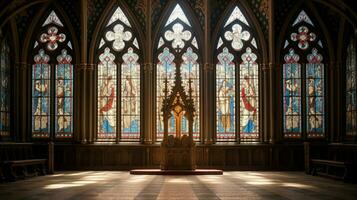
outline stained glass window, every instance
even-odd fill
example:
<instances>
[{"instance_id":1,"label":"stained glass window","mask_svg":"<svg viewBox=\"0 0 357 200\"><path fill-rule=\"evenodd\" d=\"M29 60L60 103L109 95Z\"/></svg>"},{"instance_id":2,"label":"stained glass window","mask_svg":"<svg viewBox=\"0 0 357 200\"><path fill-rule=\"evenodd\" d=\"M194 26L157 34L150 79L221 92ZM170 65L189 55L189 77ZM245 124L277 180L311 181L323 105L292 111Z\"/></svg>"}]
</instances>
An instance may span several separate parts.
<instances>
[{"instance_id":1,"label":"stained glass window","mask_svg":"<svg viewBox=\"0 0 357 200\"><path fill-rule=\"evenodd\" d=\"M216 50L216 123L217 141L237 141L238 139L243 142L254 142L259 140L259 70L258 59L259 61L258 45L254 36L255 32L238 6L236 5L222 28L222 34L218 39Z\"/></svg>"},{"instance_id":2,"label":"stained glass window","mask_svg":"<svg viewBox=\"0 0 357 200\"><path fill-rule=\"evenodd\" d=\"M194 115L193 130L193 136L195 141L200 140L200 119L199 115L200 111L200 105L199 101L200 97L200 88L199 61L200 57L198 51L199 46L196 37L195 33L184 11L180 5L176 4L173 10L170 14L162 30L162 36L158 39L156 58L156 98L156 141L162 141L164 130L164 124L162 114L162 106L164 95L165 80L168 80L168 90L171 91L171 87L174 85L175 75L175 64L174 59L179 58L182 81L183 86L187 94L189 87L189 80L192 80L191 89L193 90L192 95L194 102L194 106L196 111ZM175 125L175 120L172 116L168 123L169 129L169 135L175 134L176 130ZM183 118L181 130L182 134L188 134L188 120Z\"/></svg>"},{"instance_id":3,"label":"stained glass window","mask_svg":"<svg viewBox=\"0 0 357 200\"><path fill-rule=\"evenodd\" d=\"M324 136L325 121L324 123L325 95L323 53L324 52L322 42L316 29L315 25L305 11L301 11L293 23L289 35L284 44L283 71L283 124L284 138L302 138L303 136L309 138L320 138Z\"/></svg>"},{"instance_id":4,"label":"stained glass window","mask_svg":"<svg viewBox=\"0 0 357 200\"><path fill-rule=\"evenodd\" d=\"M356 41L353 39L351 39L349 44L347 48L346 69L346 136L348 137L357 135L357 96L356 77L357 73L356 69L357 65L356 50Z\"/></svg>"},{"instance_id":5,"label":"stained glass window","mask_svg":"<svg viewBox=\"0 0 357 200\"><path fill-rule=\"evenodd\" d=\"M71 53L73 55L72 44L66 34L66 29L55 11L51 11L42 26L39 37L34 43L34 50L32 72L32 138L48 138L52 135L58 139L69 138L73 137L73 67Z\"/></svg>"},{"instance_id":6,"label":"stained glass window","mask_svg":"<svg viewBox=\"0 0 357 200\"><path fill-rule=\"evenodd\" d=\"M10 82L11 75L10 77L11 71L10 73L11 68L10 65L10 48L7 42L8 41L4 39L2 42L0 39L0 81L1 79L0 86L0 118L1 116L0 125L0 138L6 138L10 137L11 129L11 90L10 86L11 80Z\"/></svg>"},{"instance_id":7,"label":"stained glass window","mask_svg":"<svg viewBox=\"0 0 357 200\"><path fill-rule=\"evenodd\" d=\"M135 32L126 16L120 7L117 7L103 31L103 35L98 46L98 52L97 91L97 141L140 141L140 63L140 53L139 44L135 35Z\"/></svg>"}]
</instances>

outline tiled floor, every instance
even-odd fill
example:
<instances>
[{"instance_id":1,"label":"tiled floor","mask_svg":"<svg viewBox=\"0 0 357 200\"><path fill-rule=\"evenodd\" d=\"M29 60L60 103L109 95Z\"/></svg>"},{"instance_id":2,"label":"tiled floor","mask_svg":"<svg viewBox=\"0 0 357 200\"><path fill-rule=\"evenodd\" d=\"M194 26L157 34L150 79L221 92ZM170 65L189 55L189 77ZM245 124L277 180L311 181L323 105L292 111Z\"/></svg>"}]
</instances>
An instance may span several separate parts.
<instances>
[{"instance_id":1,"label":"tiled floor","mask_svg":"<svg viewBox=\"0 0 357 200\"><path fill-rule=\"evenodd\" d=\"M305 200L312 199L357 199L357 184L346 184L342 182L323 178L306 175L302 172L224 172L224 175L180 176L129 175L129 172L97 171L88 171L84 172L58 172L54 175L49 175L42 177L37 177L10 183L0 183L0 200L15 199L86 199L181 199L185 200L194 199L200 199L204 200L215 199L301 199Z\"/></svg>"}]
</instances>

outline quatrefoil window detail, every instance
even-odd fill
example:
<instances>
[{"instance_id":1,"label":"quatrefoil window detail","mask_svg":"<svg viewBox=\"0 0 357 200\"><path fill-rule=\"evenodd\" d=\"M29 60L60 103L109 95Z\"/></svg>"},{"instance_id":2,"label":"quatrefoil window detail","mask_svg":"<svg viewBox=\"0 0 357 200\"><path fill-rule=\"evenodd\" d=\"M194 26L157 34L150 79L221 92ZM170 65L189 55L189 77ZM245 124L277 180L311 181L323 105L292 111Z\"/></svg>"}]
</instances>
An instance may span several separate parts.
<instances>
[{"instance_id":1,"label":"quatrefoil window detail","mask_svg":"<svg viewBox=\"0 0 357 200\"><path fill-rule=\"evenodd\" d=\"M231 46L237 51L241 50L242 49L244 45L243 44L243 40L246 41L248 41L250 37L250 33L247 31L242 31L242 26L238 24L234 24L232 27L232 31L229 31L225 32L225 37L228 41L232 41Z\"/></svg>"},{"instance_id":2,"label":"quatrefoil window detail","mask_svg":"<svg viewBox=\"0 0 357 200\"><path fill-rule=\"evenodd\" d=\"M62 33L58 34L58 29L55 27L50 27L47 32L48 32L48 34L44 33L40 36L40 41L43 43L47 43L47 49L51 51L56 50L58 46L58 42L63 42L67 39L66 38L65 34Z\"/></svg>"},{"instance_id":3,"label":"quatrefoil window detail","mask_svg":"<svg viewBox=\"0 0 357 200\"><path fill-rule=\"evenodd\" d=\"M294 41L298 41L298 47L303 50L306 50L309 46L309 42L315 41L316 37L316 36L313 32L309 33L309 29L305 26L300 26L298 30L298 33L292 33L291 36L291 40Z\"/></svg>"},{"instance_id":4,"label":"quatrefoil window detail","mask_svg":"<svg viewBox=\"0 0 357 200\"><path fill-rule=\"evenodd\" d=\"M115 51L120 51L124 49L125 45L124 41L129 41L132 37L132 33L128 31L124 31L124 27L120 24L118 24L114 26L113 31L108 31L106 34L106 39L109 41L114 41L112 46Z\"/></svg>"},{"instance_id":5,"label":"quatrefoil window detail","mask_svg":"<svg viewBox=\"0 0 357 200\"><path fill-rule=\"evenodd\" d=\"M191 37L191 32L186 30L187 31L183 31L184 27L180 24L177 23L172 27L173 31L169 30L165 32L165 38L169 41L174 41L172 42L172 46L173 48L177 48L177 47L181 49L185 46L185 42L183 41L188 41Z\"/></svg>"}]
</instances>

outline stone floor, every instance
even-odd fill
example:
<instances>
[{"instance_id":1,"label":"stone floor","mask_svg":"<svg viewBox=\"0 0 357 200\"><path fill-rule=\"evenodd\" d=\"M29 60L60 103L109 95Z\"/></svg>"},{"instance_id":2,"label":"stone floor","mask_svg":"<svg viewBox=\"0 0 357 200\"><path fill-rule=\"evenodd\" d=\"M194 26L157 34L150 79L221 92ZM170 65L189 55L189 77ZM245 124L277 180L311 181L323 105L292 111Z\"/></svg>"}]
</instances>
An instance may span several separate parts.
<instances>
[{"instance_id":1,"label":"stone floor","mask_svg":"<svg viewBox=\"0 0 357 200\"><path fill-rule=\"evenodd\" d=\"M49 175L42 177L37 177L10 183L0 183L0 200L15 199L86 199L182 199L186 200L193 199L200 199L204 200L215 199L301 199L305 200L312 199L357 199L357 184L346 184L342 182L323 178L306 175L302 172L224 172L224 175L180 176L135 175L130 175L129 172L105 171L87 171L83 172L58 172L54 175Z\"/></svg>"}]
</instances>

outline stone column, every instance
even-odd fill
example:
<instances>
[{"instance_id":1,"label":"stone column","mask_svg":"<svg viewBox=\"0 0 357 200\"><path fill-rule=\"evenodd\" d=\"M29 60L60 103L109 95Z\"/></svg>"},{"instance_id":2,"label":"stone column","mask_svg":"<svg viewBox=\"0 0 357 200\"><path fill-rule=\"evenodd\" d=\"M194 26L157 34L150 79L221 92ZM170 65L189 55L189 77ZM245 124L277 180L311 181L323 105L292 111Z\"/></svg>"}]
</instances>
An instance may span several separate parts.
<instances>
[{"instance_id":1,"label":"stone column","mask_svg":"<svg viewBox=\"0 0 357 200\"><path fill-rule=\"evenodd\" d=\"M156 132L153 125L156 121L155 122L156 117L154 109L154 100L155 96L153 92L154 88L153 81L153 67L152 63L148 63L144 64L144 78L144 82L142 91L144 91L143 105L142 120L143 124L144 122L144 127L143 131L144 131L143 139L143 143L147 144L151 144L154 143L154 138L156 138L154 135Z\"/></svg>"},{"instance_id":2,"label":"stone column","mask_svg":"<svg viewBox=\"0 0 357 200\"><path fill-rule=\"evenodd\" d=\"M214 144L214 133L215 135L214 124L214 113L215 104L214 106L215 99L212 97L215 97L214 82L215 78L214 77L212 59L211 53L212 51L211 47L212 47L211 39L210 14L210 5L209 0L204 0L204 13L205 17L204 26L204 40L202 46L203 50L203 74L202 72L203 77L201 77L202 82L201 89L201 101L203 105L201 106L200 119L202 127L200 128L201 134L201 139L202 143L207 144Z\"/></svg>"},{"instance_id":3,"label":"stone column","mask_svg":"<svg viewBox=\"0 0 357 200\"><path fill-rule=\"evenodd\" d=\"M263 134L261 134L261 140L265 143L269 143L271 134L269 129L270 125L270 120L271 122L269 108L270 108L269 99L270 95L269 90L269 80L268 78L270 74L270 71L269 64L265 63L262 63L260 67L261 67L262 71L262 79L261 77L262 82L261 86L262 90L262 94L260 96L260 102L262 103L260 107L263 109L259 111L261 112L261 117L260 119L263 126L261 130Z\"/></svg>"},{"instance_id":4,"label":"stone column","mask_svg":"<svg viewBox=\"0 0 357 200\"><path fill-rule=\"evenodd\" d=\"M89 96L88 90L90 89L88 83L87 62L87 36L88 14L88 4L87 0L81 0L81 8L80 21L81 29L80 36L80 63L78 67L79 71L78 77L79 87L77 93L79 96L78 100L80 101L79 106L80 104L79 125L80 125L79 130L79 142L83 144L87 142L89 131L89 118L92 116L89 116L90 112L88 112L89 105L88 99L93 98L93 96Z\"/></svg>"},{"instance_id":5,"label":"stone column","mask_svg":"<svg viewBox=\"0 0 357 200\"><path fill-rule=\"evenodd\" d=\"M156 130L154 130L156 119L155 110L154 111L155 93L153 71L152 43L153 42L152 33L152 25L151 21L152 5L150 0L146 0L146 18L147 20L146 27L145 49L146 50L142 53L146 53L144 57L144 65L142 66L144 69L144 77L140 80L144 81L142 91L143 91L142 96L143 103L141 104L143 108L141 114L142 115L141 120L144 127L140 129L143 131L141 142L145 144L151 144L155 142L156 135Z\"/></svg>"},{"instance_id":6,"label":"stone column","mask_svg":"<svg viewBox=\"0 0 357 200\"><path fill-rule=\"evenodd\" d=\"M18 113L15 113L16 117L13 119L17 119L14 123L14 125L18 126L18 133L16 141L19 142L24 142L28 141L31 137L31 131L28 125L28 121L31 121L32 114L31 109L29 109L27 105L29 101L28 99L30 98L28 91L28 70L30 70L31 66L25 62L15 63L15 74L18 78L19 79L14 79L17 81L18 85L17 92L15 91L15 95L18 94L19 96L14 96L18 102ZM28 117L30 117L30 120L28 120Z\"/></svg>"},{"instance_id":7,"label":"stone column","mask_svg":"<svg viewBox=\"0 0 357 200\"><path fill-rule=\"evenodd\" d=\"M276 57L275 52L276 51L275 46L275 36L274 17L274 0L269 0L269 8L268 12L269 22L269 43L268 41L269 49L269 74L268 72L269 87L268 91L270 95L265 98L269 98L269 108L264 111L269 113L270 123L265 125L269 126L270 139L269 137L270 143L275 143L276 135L276 121L277 113L273 112L278 109L276 109L274 104L278 90L274 89L276 87L274 83L275 77L275 55Z\"/></svg>"},{"instance_id":8,"label":"stone column","mask_svg":"<svg viewBox=\"0 0 357 200\"><path fill-rule=\"evenodd\" d=\"M343 109L343 105L346 105L344 104L337 104L337 100L342 97L336 97L340 95L339 92L338 85L339 87L338 78L339 71L337 68L337 63L333 62L330 62L326 68L329 69L325 71L329 74L324 75L327 79L327 85L325 85L325 91L328 93L324 95L326 96L325 102L328 102L328 107L325 111L325 117L327 116L329 120L325 122L326 124L327 129L325 135L326 133L326 139L330 142L337 142L339 138L338 138L340 134L338 128L337 130L338 125L337 125L340 120L336 120L339 119L336 115L337 113L337 109ZM326 115L328 112L328 116Z\"/></svg>"}]
</instances>

